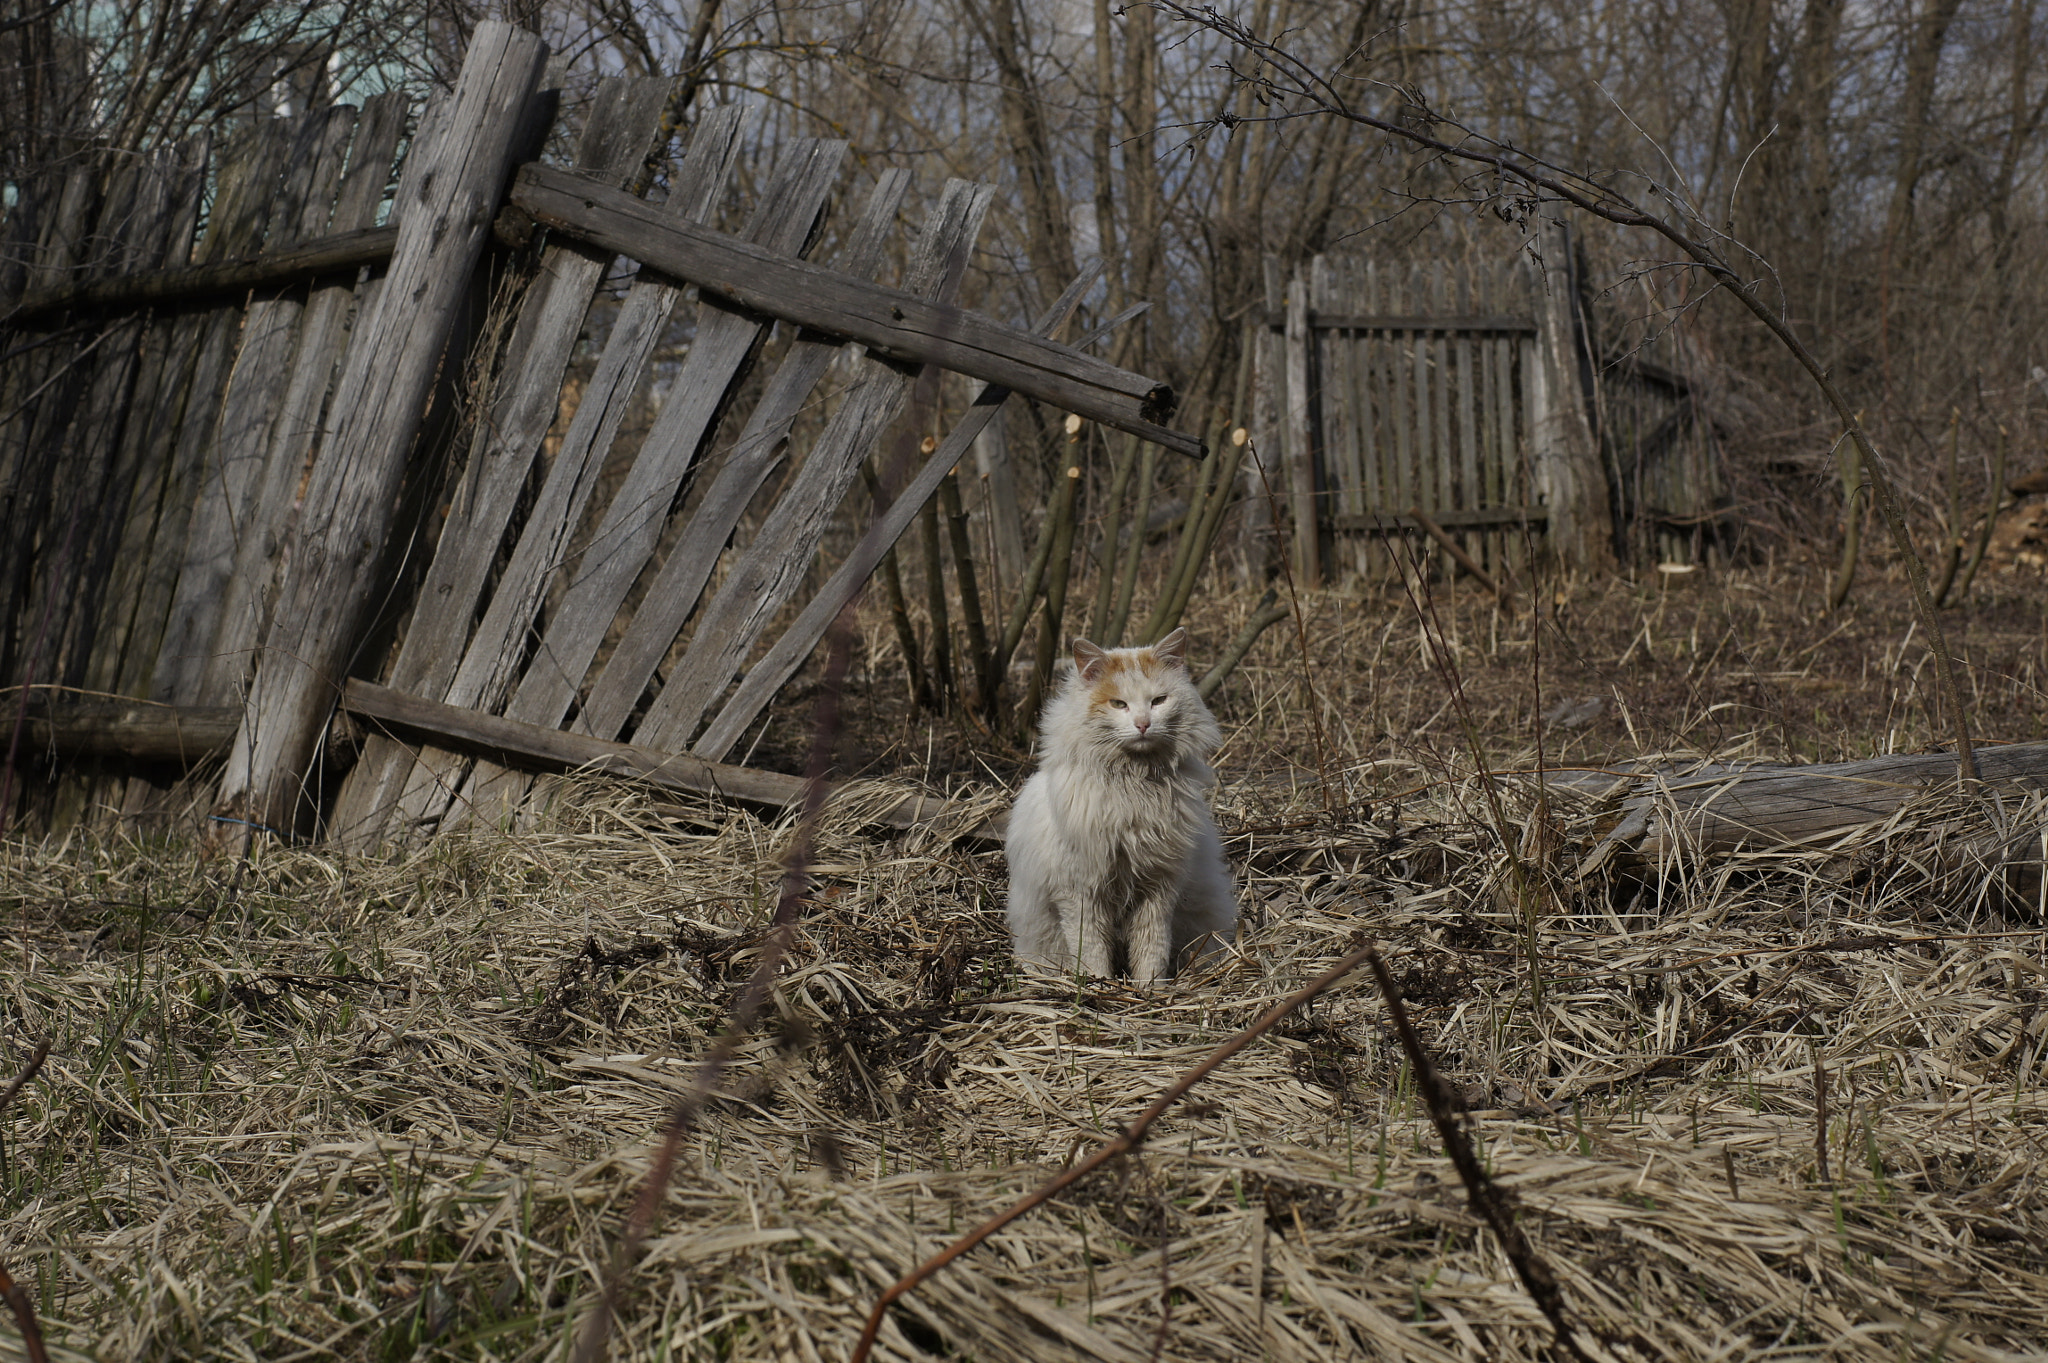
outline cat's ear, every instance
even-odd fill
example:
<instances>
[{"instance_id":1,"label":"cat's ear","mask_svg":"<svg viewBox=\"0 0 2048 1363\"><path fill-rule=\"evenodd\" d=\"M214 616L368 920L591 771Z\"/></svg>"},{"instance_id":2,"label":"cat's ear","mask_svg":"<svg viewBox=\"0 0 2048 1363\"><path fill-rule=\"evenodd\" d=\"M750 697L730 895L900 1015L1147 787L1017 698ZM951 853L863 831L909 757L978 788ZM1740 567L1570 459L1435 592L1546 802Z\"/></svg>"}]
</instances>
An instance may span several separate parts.
<instances>
[{"instance_id":1,"label":"cat's ear","mask_svg":"<svg viewBox=\"0 0 2048 1363\"><path fill-rule=\"evenodd\" d=\"M1151 652L1162 661L1186 668L1186 653L1187 634L1184 628L1176 628L1163 638L1151 645Z\"/></svg>"},{"instance_id":2,"label":"cat's ear","mask_svg":"<svg viewBox=\"0 0 2048 1363\"><path fill-rule=\"evenodd\" d=\"M1102 675L1107 661L1107 653L1103 648L1083 638L1076 638L1073 642L1073 654L1077 672L1083 682L1092 684Z\"/></svg>"}]
</instances>

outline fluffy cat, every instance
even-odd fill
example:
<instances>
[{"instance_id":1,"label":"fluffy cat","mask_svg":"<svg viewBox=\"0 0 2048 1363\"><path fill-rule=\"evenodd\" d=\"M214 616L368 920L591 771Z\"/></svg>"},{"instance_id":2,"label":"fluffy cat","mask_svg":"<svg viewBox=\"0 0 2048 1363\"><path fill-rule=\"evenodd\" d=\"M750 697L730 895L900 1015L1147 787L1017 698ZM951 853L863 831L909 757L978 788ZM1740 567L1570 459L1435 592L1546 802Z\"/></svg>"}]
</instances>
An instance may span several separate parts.
<instances>
[{"instance_id":1,"label":"fluffy cat","mask_svg":"<svg viewBox=\"0 0 2048 1363\"><path fill-rule=\"evenodd\" d=\"M1122 971L1141 984L1169 979L1187 955L1198 955L1230 939L1236 919L1235 892L1208 802L1216 777L1207 762L1221 743L1220 729L1196 690L1185 661L1186 631L1177 629L1149 648L1104 649L1083 639L1073 643L1074 667L1041 719L1040 767L1023 788L1010 815L1006 847L1010 871L1008 919L1017 956L1028 963L1101 977Z\"/></svg>"}]
</instances>

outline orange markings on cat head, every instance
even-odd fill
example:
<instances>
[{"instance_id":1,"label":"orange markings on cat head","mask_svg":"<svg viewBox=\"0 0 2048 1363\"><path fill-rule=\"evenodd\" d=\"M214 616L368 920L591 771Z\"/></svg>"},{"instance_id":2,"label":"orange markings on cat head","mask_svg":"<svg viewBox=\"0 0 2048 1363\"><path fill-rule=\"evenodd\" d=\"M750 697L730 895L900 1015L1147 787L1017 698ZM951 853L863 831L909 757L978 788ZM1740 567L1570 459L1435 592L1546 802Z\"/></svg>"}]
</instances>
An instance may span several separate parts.
<instances>
[{"instance_id":1,"label":"orange markings on cat head","mask_svg":"<svg viewBox=\"0 0 2048 1363\"><path fill-rule=\"evenodd\" d=\"M1085 639L1076 639L1073 644L1073 655L1078 677L1096 690L1098 696L1110 693L1117 678L1129 672L1141 672L1154 667L1185 668L1186 631L1177 629L1147 648L1107 650Z\"/></svg>"}]
</instances>

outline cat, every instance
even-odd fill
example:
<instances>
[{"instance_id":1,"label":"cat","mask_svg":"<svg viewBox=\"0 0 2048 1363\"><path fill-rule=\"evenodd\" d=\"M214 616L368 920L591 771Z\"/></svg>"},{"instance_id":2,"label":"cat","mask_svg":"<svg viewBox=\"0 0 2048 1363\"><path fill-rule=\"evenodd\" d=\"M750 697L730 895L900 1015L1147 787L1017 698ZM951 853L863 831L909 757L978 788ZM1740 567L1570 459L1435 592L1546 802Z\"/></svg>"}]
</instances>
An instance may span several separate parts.
<instances>
[{"instance_id":1,"label":"cat","mask_svg":"<svg viewBox=\"0 0 2048 1363\"><path fill-rule=\"evenodd\" d=\"M1141 984L1169 980L1184 961L1229 941L1236 921L1236 897L1208 800L1216 779L1208 761L1222 742L1219 726L1201 698L1185 663L1186 632L1178 628L1148 648L1104 649L1082 638L1073 643L1074 668L1042 714L1039 769L1021 790L1009 819L1006 843L1010 880L1007 913L1016 955L1027 963L1104 978L1121 970Z\"/></svg>"}]
</instances>

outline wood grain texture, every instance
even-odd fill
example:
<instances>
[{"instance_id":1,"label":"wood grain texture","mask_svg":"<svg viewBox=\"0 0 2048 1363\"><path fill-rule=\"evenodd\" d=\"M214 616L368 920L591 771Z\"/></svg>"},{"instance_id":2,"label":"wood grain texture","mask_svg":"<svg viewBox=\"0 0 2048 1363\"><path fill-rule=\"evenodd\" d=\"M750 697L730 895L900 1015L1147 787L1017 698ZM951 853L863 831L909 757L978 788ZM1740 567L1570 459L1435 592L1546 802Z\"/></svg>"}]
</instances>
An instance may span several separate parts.
<instances>
[{"instance_id":1,"label":"wood grain texture","mask_svg":"<svg viewBox=\"0 0 2048 1363\"><path fill-rule=\"evenodd\" d=\"M1082 417L1141 436L1195 458L1202 454L1199 439L1160 425L1172 416L1175 399L1170 387L960 308L937 304L832 271L782 258L710 230L685 230L655 221L647 206L623 194L585 193L547 167L524 167L513 190L513 202L545 224L604 244L760 313L865 345L876 355L907 364L931 364L1005 386Z\"/></svg>"},{"instance_id":2,"label":"wood grain texture","mask_svg":"<svg viewBox=\"0 0 2048 1363\"><path fill-rule=\"evenodd\" d=\"M546 46L531 33L491 20L478 26L437 137L411 151L396 210L400 230L389 277L353 340L333 399L326 437L288 551L290 562L220 792L221 807L271 827L291 828L300 802L301 786L351 657L374 605L374 573L394 511L398 486L456 310L483 247L545 60Z\"/></svg>"},{"instance_id":3,"label":"wood grain texture","mask_svg":"<svg viewBox=\"0 0 2048 1363\"><path fill-rule=\"evenodd\" d=\"M760 660L750 668L732 695L691 749L700 756L720 760L814 650L840 612L857 597L895 543L905 534L921 507L999 413L1010 395L1008 390L991 384L980 391L960 422L885 511L880 514L831 577ZM1099 262L1074 281L1035 326L1040 335L1057 336L1100 273Z\"/></svg>"},{"instance_id":4,"label":"wood grain texture","mask_svg":"<svg viewBox=\"0 0 2048 1363\"><path fill-rule=\"evenodd\" d=\"M1652 858L1683 852L1714 853L1748 848L1788 846L1824 840L1891 817L1908 800L1953 780L1956 764L1952 753L1890 755L1857 761L1796 767L1753 767L1737 771L1719 770L1684 778L1650 778L1638 782L1639 792L1623 804L1623 821L1592 855L1604 861L1606 849L1633 850ZM1980 748L1977 757L1982 782L2048 789L2048 741Z\"/></svg>"},{"instance_id":5,"label":"wood grain texture","mask_svg":"<svg viewBox=\"0 0 2048 1363\"><path fill-rule=\"evenodd\" d=\"M189 376L171 427L177 431L165 493L165 510L146 574L138 622L150 625L158 646L146 669L149 697L164 703L195 703L211 645L214 597L196 589L212 562L232 559L233 547L219 548L224 531L216 527L218 465L215 455L219 421L241 337L243 310L238 304L181 315L176 346L192 355ZM204 263L259 250L282 166L292 147L288 120L275 120L257 129L255 145L222 169L222 184L195 258Z\"/></svg>"},{"instance_id":6,"label":"wood grain texture","mask_svg":"<svg viewBox=\"0 0 2048 1363\"><path fill-rule=\"evenodd\" d=\"M748 372L768 323L711 300L699 301L694 339L653 425L594 529L582 544L538 646L504 709L508 716L553 727L564 720L624 600L655 549L685 479L714 432L733 391ZM809 139L786 146L745 230L748 237L762 247L795 254L808 248L845 154L844 142ZM513 773L484 770L473 775L460 799L494 811L519 804L526 782ZM416 821L434 817L434 807L446 802L446 782L424 789L416 780L402 800L402 813Z\"/></svg>"},{"instance_id":7,"label":"wood grain texture","mask_svg":"<svg viewBox=\"0 0 2048 1363\"><path fill-rule=\"evenodd\" d=\"M830 339L802 335L791 346L646 594L579 712L574 728L599 737L616 737L691 612L741 518L762 485L784 460L790 430L842 346ZM887 237L912 176L906 171L885 171L836 266L848 274L866 277L879 267Z\"/></svg>"},{"instance_id":8,"label":"wood grain texture","mask_svg":"<svg viewBox=\"0 0 2048 1363\"><path fill-rule=\"evenodd\" d=\"M528 772L600 772L663 788L714 797L776 811L798 807L804 799L805 779L571 733L423 699L354 678L347 683L341 708L384 729L395 738L409 738L442 748L467 752ZM941 798L910 795L874 815L873 824L903 829L958 818L960 807ZM963 828L958 836L998 842L1002 836L1002 818Z\"/></svg>"},{"instance_id":9,"label":"wood grain texture","mask_svg":"<svg viewBox=\"0 0 2048 1363\"><path fill-rule=\"evenodd\" d=\"M1285 341L1286 403L1283 419L1286 492L1293 529L1292 549L1294 577L1305 587L1320 581L1319 529L1315 493L1314 453L1311 445L1310 338L1306 323L1308 304L1306 283L1298 276L1288 281L1286 298L1287 326Z\"/></svg>"},{"instance_id":10,"label":"wood grain texture","mask_svg":"<svg viewBox=\"0 0 2048 1363\"><path fill-rule=\"evenodd\" d=\"M81 758L124 758L138 762L192 765L225 750L232 741L242 715L240 706L178 707L140 701L68 700L53 705L32 700L23 741L22 758L53 765Z\"/></svg>"},{"instance_id":11,"label":"wood grain texture","mask_svg":"<svg viewBox=\"0 0 2048 1363\"><path fill-rule=\"evenodd\" d=\"M912 380L900 367L865 357L855 366L855 380L791 483L700 616L687 649L636 732L637 742L675 750L685 749L705 712L718 701L771 617L797 590L829 521L844 500L860 464L899 414ZM923 227L905 281L909 294L943 302L956 289L993 192L988 187L950 180Z\"/></svg>"},{"instance_id":12,"label":"wood grain texture","mask_svg":"<svg viewBox=\"0 0 2048 1363\"><path fill-rule=\"evenodd\" d=\"M235 566L258 537L274 539L284 527L271 523L288 505L270 485L288 482L295 491L300 469L274 469L273 423L290 378L304 313L303 295L293 287L253 296L244 313L239 348L232 363L190 529L191 540L173 609L194 646L194 683L180 699L194 704L226 704L236 699L258 631L253 609L262 585L235 581ZM291 119L291 144L277 191L264 220L269 237L288 245L297 238L310 212L326 218L341 179L341 153L353 128L354 110L339 107ZM224 625L233 657L223 658L219 650Z\"/></svg>"},{"instance_id":13,"label":"wood grain texture","mask_svg":"<svg viewBox=\"0 0 2048 1363\"><path fill-rule=\"evenodd\" d=\"M198 690L201 703L226 703L241 693L267 621L266 606L299 488L319 430L321 410L347 345L349 318L359 299L370 294L349 279L312 286L303 308L290 364L281 378L274 416L267 431L262 479L255 488L236 539L234 559L221 592L215 627ZM300 226L304 233L322 232L330 225L369 228L379 212L407 109L403 95L389 94L370 99L357 122L338 189L308 198Z\"/></svg>"},{"instance_id":14,"label":"wood grain texture","mask_svg":"<svg viewBox=\"0 0 2048 1363\"><path fill-rule=\"evenodd\" d=\"M573 242L548 246L519 305L518 318L496 377L487 418L477 424L388 683L408 693L441 699L463 656L484 585L559 411L562 383L593 297L614 257ZM574 159L580 172L606 183L624 184L636 176L659 137L669 82L658 78L607 80L600 85ZM410 750L374 737L367 744L338 797L329 823L345 843L368 846L382 831L383 816L414 762Z\"/></svg>"}]
</instances>

